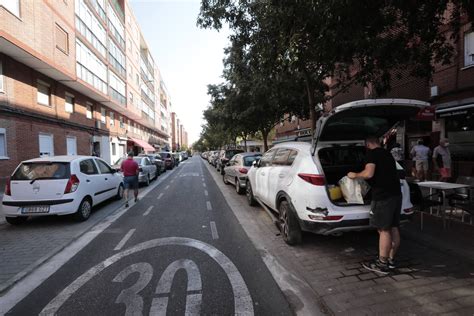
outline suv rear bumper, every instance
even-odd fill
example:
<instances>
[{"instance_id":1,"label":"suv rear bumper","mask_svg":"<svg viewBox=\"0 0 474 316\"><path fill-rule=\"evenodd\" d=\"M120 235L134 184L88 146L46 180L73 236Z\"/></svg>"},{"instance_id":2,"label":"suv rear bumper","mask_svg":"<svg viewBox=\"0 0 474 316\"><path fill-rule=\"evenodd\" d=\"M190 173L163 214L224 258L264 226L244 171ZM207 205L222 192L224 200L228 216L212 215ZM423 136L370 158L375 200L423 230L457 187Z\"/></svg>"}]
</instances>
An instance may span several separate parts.
<instances>
[{"instance_id":1,"label":"suv rear bumper","mask_svg":"<svg viewBox=\"0 0 474 316\"><path fill-rule=\"evenodd\" d=\"M370 227L369 218L365 219L351 220L344 220L337 222L317 222L302 220L300 220L300 226L303 231L315 233L317 234L328 235L351 231L358 231L374 229L371 225ZM400 221L401 223L409 221L411 219L412 215L401 214Z\"/></svg>"}]
</instances>

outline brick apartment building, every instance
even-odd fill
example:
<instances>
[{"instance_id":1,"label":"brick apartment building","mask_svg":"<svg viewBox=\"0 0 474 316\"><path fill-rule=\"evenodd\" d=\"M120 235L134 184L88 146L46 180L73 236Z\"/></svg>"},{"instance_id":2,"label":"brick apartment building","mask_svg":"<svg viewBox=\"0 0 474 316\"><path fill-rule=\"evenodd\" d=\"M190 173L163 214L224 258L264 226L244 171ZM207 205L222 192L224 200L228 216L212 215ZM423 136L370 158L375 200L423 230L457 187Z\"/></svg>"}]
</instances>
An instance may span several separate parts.
<instances>
[{"instance_id":1,"label":"brick apartment building","mask_svg":"<svg viewBox=\"0 0 474 316\"><path fill-rule=\"evenodd\" d=\"M11 0L0 2L0 178L8 176L20 161L36 157L69 154L85 155L96 154L108 161L113 162L130 150L137 152L151 152L169 145L169 96L162 88L164 84L127 0L91 0L61 1L46 0L30 1Z\"/></svg>"},{"instance_id":2,"label":"brick apartment building","mask_svg":"<svg viewBox=\"0 0 474 316\"><path fill-rule=\"evenodd\" d=\"M432 80L415 78L406 75L393 83L391 91L386 95L379 97L415 99L431 103L431 114L426 117L421 116L402 122L392 140L401 144L405 152L405 159L409 160L408 152L420 137L432 148L437 146L440 138L449 138L450 148L454 161L453 167L454 175L474 176L474 32L472 32L471 24L463 18L455 55L451 64L444 66L436 65ZM310 121L287 116L276 128L274 144L286 141L311 141ZM338 94L324 105L324 110L328 111L342 104L352 101L374 97L373 91L370 87L354 86L345 93ZM328 79L327 83L331 88L332 82ZM330 89L330 94L335 93L335 89Z\"/></svg>"},{"instance_id":3,"label":"brick apartment building","mask_svg":"<svg viewBox=\"0 0 474 316\"><path fill-rule=\"evenodd\" d=\"M186 132L185 127L181 123L176 113L172 111L171 116L171 131L172 147L173 151L181 150L181 148L190 146L189 145L188 140L188 133Z\"/></svg>"}]
</instances>

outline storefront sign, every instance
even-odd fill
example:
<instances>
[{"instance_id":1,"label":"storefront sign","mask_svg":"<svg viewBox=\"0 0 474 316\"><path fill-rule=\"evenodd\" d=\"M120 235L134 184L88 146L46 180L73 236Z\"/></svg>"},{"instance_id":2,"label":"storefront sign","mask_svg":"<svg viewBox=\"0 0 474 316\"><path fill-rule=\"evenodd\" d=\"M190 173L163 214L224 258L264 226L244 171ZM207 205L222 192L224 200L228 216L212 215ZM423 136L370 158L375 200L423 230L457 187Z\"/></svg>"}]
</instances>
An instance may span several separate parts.
<instances>
[{"instance_id":1,"label":"storefront sign","mask_svg":"<svg viewBox=\"0 0 474 316\"><path fill-rule=\"evenodd\" d=\"M311 129L305 129L303 130L299 130L297 134L298 137L309 136L311 135Z\"/></svg>"},{"instance_id":2,"label":"storefront sign","mask_svg":"<svg viewBox=\"0 0 474 316\"><path fill-rule=\"evenodd\" d=\"M420 110L417 115L416 118L417 120L430 121L435 120L435 108L432 106L428 107L426 107Z\"/></svg>"}]
</instances>

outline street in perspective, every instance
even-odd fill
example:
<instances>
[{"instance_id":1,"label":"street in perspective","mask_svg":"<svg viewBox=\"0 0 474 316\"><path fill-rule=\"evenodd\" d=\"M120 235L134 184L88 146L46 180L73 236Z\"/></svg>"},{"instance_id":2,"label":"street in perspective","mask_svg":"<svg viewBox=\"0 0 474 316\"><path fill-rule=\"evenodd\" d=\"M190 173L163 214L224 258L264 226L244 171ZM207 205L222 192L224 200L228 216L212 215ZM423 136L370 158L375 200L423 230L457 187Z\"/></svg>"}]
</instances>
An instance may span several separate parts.
<instances>
[{"instance_id":1,"label":"street in perspective","mask_svg":"<svg viewBox=\"0 0 474 316\"><path fill-rule=\"evenodd\" d=\"M0 0L0 315L468 315L474 315L474 6L471 0L452 0L448 2L291 1L31 0Z\"/></svg>"}]
</instances>

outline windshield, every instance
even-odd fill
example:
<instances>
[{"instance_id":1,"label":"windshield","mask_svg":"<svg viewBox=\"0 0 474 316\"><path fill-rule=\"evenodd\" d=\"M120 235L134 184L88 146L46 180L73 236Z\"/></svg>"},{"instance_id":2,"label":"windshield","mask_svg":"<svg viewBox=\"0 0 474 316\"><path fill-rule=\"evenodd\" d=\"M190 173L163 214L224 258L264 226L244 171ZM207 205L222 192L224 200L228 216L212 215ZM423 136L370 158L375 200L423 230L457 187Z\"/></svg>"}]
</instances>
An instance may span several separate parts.
<instances>
[{"instance_id":1,"label":"windshield","mask_svg":"<svg viewBox=\"0 0 474 316\"><path fill-rule=\"evenodd\" d=\"M170 153L160 153L160 156L164 158L171 158L171 157Z\"/></svg>"},{"instance_id":2,"label":"windshield","mask_svg":"<svg viewBox=\"0 0 474 316\"><path fill-rule=\"evenodd\" d=\"M249 167L251 167L254 161L258 161L261 157L261 155L257 155L253 156L248 156L244 157L244 166Z\"/></svg>"},{"instance_id":3,"label":"windshield","mask_svg":"<svg viewBox=\"0 0 474 316\"><path fill-rule=\"evenodd\" d=\"M10 179L15 180L23 180L46 179L68 179L70 176L70 172L69 163L65 162L35 162L31 163L22 163Z\"/></svg>"},{"instance_id":4,"label":"windshield","mask_svg":"<svg viewBox=\"0 0 474 316\"><path fill-rule=\"evenodd\" d=\"M228 159L232 158L235 155L244 151L239 150L229 150L231 151L226 151L225 156Z\"/></svg>"}]
</instances>

